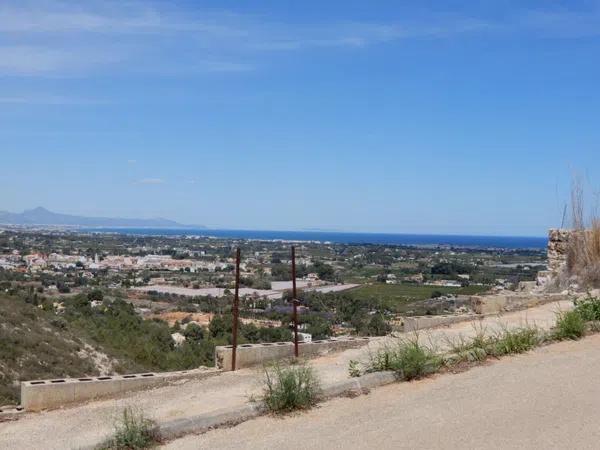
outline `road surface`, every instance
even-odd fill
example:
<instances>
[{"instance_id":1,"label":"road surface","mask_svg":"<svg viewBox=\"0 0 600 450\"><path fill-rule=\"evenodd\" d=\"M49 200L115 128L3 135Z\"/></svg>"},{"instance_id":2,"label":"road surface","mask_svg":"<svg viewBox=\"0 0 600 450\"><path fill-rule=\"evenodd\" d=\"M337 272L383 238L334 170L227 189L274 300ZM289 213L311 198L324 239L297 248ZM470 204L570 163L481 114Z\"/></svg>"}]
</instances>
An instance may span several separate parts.
<instances>
[{"instance_id":1,"label":"road surface","mask_svg":"<svg viewBox=\"0 0 600 450\"><path fill-rule=\"evenodd\" d=\"M166 449L188 450L204 448L223 449L258 449L277 448L300 449L503 449L600 449L600 334L577 342L564 342L541 348L527 354L504 358L459 374L443 374L426 380L390 385L373 390L369 395L351 399L346 398L329 401L311 411L284 418L262 417L228 429L215 430L200 436L188 436L167 444Z\"/></svg>"}]
</instances>

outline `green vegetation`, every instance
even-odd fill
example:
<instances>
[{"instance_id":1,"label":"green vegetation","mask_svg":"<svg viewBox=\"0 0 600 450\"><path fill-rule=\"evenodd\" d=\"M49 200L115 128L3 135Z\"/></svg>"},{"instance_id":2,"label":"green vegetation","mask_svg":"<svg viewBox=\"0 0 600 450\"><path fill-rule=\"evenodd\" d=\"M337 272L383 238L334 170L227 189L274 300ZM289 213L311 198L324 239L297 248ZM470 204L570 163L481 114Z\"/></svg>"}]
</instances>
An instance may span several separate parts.
<instances>
[{"instance_id":1,"label":"green vegetation","mask_svg":"<svg viewBox=\"0 0 600 450\"><path fill-rule=\"evenodd\" d=\"M144 320L137 314L130 303L118 299L110 303L104 302L100 307L92 308L86 296L76 296L65 301L66 309L64 315L70 329L85 337L121 362L121 366L116 369L121 372L148 370L184 370L208 364L212 361L215 342L211 339L192 339L177 348L171 337L172 331L166 322L155 320Z\"/></svg>"},{"instance_id":2,"label":"green vegetation","mask_svg":"<svg viewBox=\"0 0 600 450\"><path fill-rule=\"evenodd\" d=\"M158 442L157 436L154 430L154 423L144 417L143 413L135 411L131 408L125 408L120 418L115 425L115 433L113 437L100 448L103 450L141 450L154 447Z\"/></svg>"},{"instance_id":3,"label":"green vegetation","mask_svg":"<svg viewBox=\"0 0 600 450\"><path fill-rule=\"evenodd\" d=\"M585 335L587 327L597 322L600 299L590 298L576 303L576 309L558 315L555 327L547 333L535 327L527 326L512 329L506 328L494 334L487 334L485 329L478 329L472 339L447 340L449 351L443 354L437 353L418 342L418 336L411 340L399 340L395 345L384 347L370 357L365 372L390 371L396 372L401 380L409 380L422 377L438 371L443 367L452 367L462 363L478 363L490 357L496 357L527 352L545 343L569 339L579 339ZM359 376L361 372L357 361L351 361L348 368L351 376ZM599 331L598 327L589 327L594 331Z\"/></svg>"},{"instance_id":4,"label":"green vegetation","mask_svg":"<svg viewBox=\"0 0 600 450\"><path fill-rule=\"evenodd\" d=\"M468 362L470 363L483 361L489 356L488 349L488 337L484 328L479 327L475 329L475 336L470 339L465 339L462 335L455 339L447 339L447 343L450 350L445 359L446 364L451 365L461 362Z\"/></svg>"},{"instance_id":5,"label":"green vegetation","mask_svg":"<svg viewBox=\"0 0 600 450\"><path fill-rule=\"evenodd\" d=\"M575 301L575 311L577 311L585 321L600 321L600 298L594 297L589 297L583 300Z\"/></svg>"},{"instance_id":6,"label":"green vegetation","mask_svg":"<svg viewBox=\"0 0 600 450\"><path fill-rule=\"evenodd\" d=\"M517 354L526 352L538 346L541 341L542 343L542 336L539 330L534 327L526 326L514 329L505 329L500 333L490 339L490 354L494 356L500 356L512 354Z\"/></svg>"},{"instance_id":7,"label":"green vegetation","mask_svg":"<svg viewBox=\"0 0 600 450\"><path fill-rule=\"evenodd\" d=\"M28 298L0 294L0 405L18 403L18 381L75 376L88 376L97 375L98 371L90 357L85 353L85 343L75 334L66 329L66 322L51 312L37 307L27 302Z\"/></svg>"},{"instance_id":8,"label":"green vegetation","mask_svg":"<svg viewBox=\"0 0 600 450\"><path fill-rule=\"evenodd\" d=\"M554 338L558 340L570 339L575 340L579 339L584 336L586 324L579 311L574 310L559 314L554 333Z\"/></svg>"},{"instance_id":9,"label":"green vegetation","mask_svg":"<svg viewBox=\"0 0 600 450\"><path fill-rule=\"evenodd\" d=\"M320 391L320 384L316 374L311 367L304 365L292 365L284 367L278 364L276 364L265 369L265 387L263 400L270 411L277 413L287 412L298 409L305 409L311 407L316 403L318 395Z\"/></svg>"},{"instance_id":10,"label":"green vegetation","mask_svg":"<svg viewBox=\"0 0 600 450\"><path fill-rule=\"evenodd\" d=\"M348 370L350 378L351 377L357 377L361 376L362 370L361 372L360 364L358 361L354 360L350 360L349 363Z\"/></svg>"},{"instance_id":11,"label":"green vegetation","mask_svg":"<svg viewBox=\"0 0 600 450\"><path fill-rule=\"evenodd\" d=\"M433 294L442 295L475 295L487 290L488 286L447 287L439 286L430 286L408 283L391 284L376 283L372 284L364 285L353 290L348 293L352 298L360 300L375 300L381 303L383 307L398 312L403 312L408 302L427 299L433 297Z\"/></svg>"},{"instance_id":12,"label":"green vegetation","mask_svg":"<svg viewBox=\"0 0 600 450\"><path fill-rule=\"evenodd\" d=\"M145 320L138 315L131 304L123 300L117 299L112 302L104 302L101 307L92 308L87 297L77 296L65 301L66 311L64 316L70 327L102 348L108 353L121 361L120 372L147 370L184 370L214 364L214 349L216 345L226 345L231 343L232 331L232 315L216 315L210 323L207 329L194 324L189 324L183 332L187 341L177 347L170 335L181 327L177 324L173 329L166 322L159 320ZM259 328L251 324L240 324L239 343L271 342L291 340L291 332L284 328Z\"/></svg>"},{"instance_id":13,"label":"green vegetation","mask_svg":"<svg viewBox=\"0 0 600 450\"><path fill-rule=\"evenodd\" d=\"M137 314L131 304L121 299L110 301L105 298L99 306L91 307L90 298L100 301L101 293L93 291L88 294L69 297L63 300L64 310L60 315L55 312L54 300L39 296L37 292L19 291L16 295L0 294L0 405L16 403L18 399L18 381L64 377L77 377L99 375L99 370L93 358L96 351L106 354L111 360L114 370L119 373L153 370L163 371L184 370L214 364L214 349L216 345L228 345L231 341L231 315L216 315L208 328L189 323L183 331L178 323L172 328L165 321L144 319ZM252 324L240 324L239 343L289 341L293 336L288 328L259 328ZM177 347L170 335L175 331L182 332L187 341Z\"/></svg>"},{"instance_id":14,"label":"green vegetation","mask_svg":"<svg viewBox=\"0 0 600 450\"><path fill-rule=\"evenodd\" d=\"M484 329L479 329L473 338L468 340L461 338L454 341L448 340L450 351L446 358L446 364L451 365L461 362L468 362L470 363L482 361L489 357L498 357L511 354L517 354L526 352L534 348L544 341L544 335L537 327L524 326L522 327L510 329L506 328L495 334L491 335L487 335Z\"/></svg>"},{"instance_id":15,"label":"green vegetation","mask_svg":"<svg viewBox=\"0 0 600 450\"><path fill-rule=\"evenodd\" d=\"M385 371L390 370L396 372L400 380L407 380L417 379L438 371L442 364L443 360L435 352L419 343L417 338L410 340L401 340L395 345L385 347L372 355L368 365L367 372Z\"/></svg>"}]
</instances>

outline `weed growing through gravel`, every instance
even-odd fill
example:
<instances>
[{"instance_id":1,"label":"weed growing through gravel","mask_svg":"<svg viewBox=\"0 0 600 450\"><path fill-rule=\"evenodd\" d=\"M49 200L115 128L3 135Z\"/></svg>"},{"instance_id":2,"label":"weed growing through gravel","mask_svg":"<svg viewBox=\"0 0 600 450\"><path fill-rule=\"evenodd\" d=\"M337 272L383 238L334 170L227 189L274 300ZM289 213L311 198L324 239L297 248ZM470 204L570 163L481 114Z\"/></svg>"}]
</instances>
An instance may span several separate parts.
<instances>
[{"instance_id":1,"label":"weed growing through gravel","mask_svg":"<svg viewBox=\"0 0 600 450\"><path fill-rule=\"evenodd\" d=\"M303 364L297 365L283 366L278 363L272 366L265 368L265 386L263 399L267 407L270 411L279 413L286 412L298 409L305 409L309 408L315 404L320 391L320 384L314 369Z\"/></svg>"},{"instance_id":2,"label":"weed growing through gravel","mask_svg":"<svg viewBox=\"0 0 600 450\"><path fill-rule=\"evenodd\" d=\"M140 450L154 447L158 441L153 422L145 418L142 412L136 411L132 407L128 407L123 410L122 415L116 423L114 436L101 447L102 450Z\"/></svg>"},{"instance_id":3,"label":"weed growing through gravel","mask_svg":"<svg viewBox=\"0 0 600 450\"><path fill-rule=\"evenodd\" d=\"M566 312L560 314L556 323L553 334L554 339L559 340L569 339L576 340L584 336L585 332L586 324L579 311L574 310Z\"/></svg>"},{"instance_id":4,"label":"weed growing through gravel","mask_svg":"<svg viewBox=\"0 0 600 450\"><path fill-rule=\"evenodd\" d=\"M600 321L600 298L590 296L590 297L581 300L577 300L574 302L575 306L574 310L578 312L581 316L584 321Z\"/></svg>"},{"instance_id":5,"label":"weed growing through gravel","mask_svg":"<svg viewBox=\"0 0 600 450\"><path fill-rule=\"evenodd\" d=\"M349 363L348 368L349 376L352 377L357 377L361 376L362 373L359 362L355 360L350 360Z\"/></svg>"},{"instance_id":6,"label":"weed growing through gravel","mask_svg":"<svg viewBox=\"0 0 600 450\"><path fill-rule=\"evenodd\" d=\"M390 370L395 372L401 380L409 380L421 378L427 375L437 372L441 367L443 362L441 357L437 355L434 351L419 343L418 338L417 337L407 340L400 340L394 345L387 346L381 349L371 356L368 366L367 371L372 372L385 371Z\"/></svg>"},{"instance_id":7,"label":"weed growing through gravel","mask_svg":"<svg viewBox=\"0 0 600 450\"><path fill-rule=\"evenodd\" d=\"M543 340L542 334L536 327L525 326L514 329L505 329L497 335L491 338L489 343L490 347L490 354L497 356L524 353L538 346Z\"/></svg>"}]
</instances>

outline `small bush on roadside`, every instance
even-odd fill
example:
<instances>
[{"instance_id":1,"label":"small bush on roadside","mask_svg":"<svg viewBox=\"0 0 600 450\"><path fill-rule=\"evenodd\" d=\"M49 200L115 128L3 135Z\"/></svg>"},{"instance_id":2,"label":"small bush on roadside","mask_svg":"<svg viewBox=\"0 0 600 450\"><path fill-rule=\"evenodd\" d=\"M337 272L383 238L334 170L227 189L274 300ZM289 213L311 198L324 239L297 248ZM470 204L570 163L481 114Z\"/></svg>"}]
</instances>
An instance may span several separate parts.
<instances>
[{"instance_id":1,"label":"small bush on roadside","mask_svg":"<svg viewBox=\"0 0 600 450\"><path fill-rule=\"evenodd\" d=\"M460 336L456 339L447 339L446 341L450 350L446 360L447 364L455 364L461 362L477 362L485 360L488 356L489 350L490 339L484 328L479 328L475 327L475 336L470 339L466 339L462 336Z\"/></svg>"},{"instance_id":2,"label":"small bush on roadside","mask_svg":"<svg viewBox=\"0 0 600 450\"><path fill-rule=\"evenodd\" d=\"M585 333L585 322L581 315L578 311L574 310L559 314L554 331L553 338L560 340L569 339L576 340L581 338Z\"/></svg>"},{"instance_id":3,"label":"small bush on roadside","mask_svg":"<svg viewBox=\"0 0 600 450\"><path fill-rule=\"evenodd\" d=\"M348 369L350 377L360 377L362 372L360 366L359 362L355 360L350 360L349 363Z\"/></svg>"},{"instance_id":4,"label":"small bush on roadside","mask_svg":"<svg viewBox=\"0 0 600 450\"><path fill-rule=\"evenodd\" d=\"M305 409L311 407L317 402L317 398L320 391L320 384L316 374L311 367L303 365L295 365L283 367L277 363L271 367L265 368L265 387L263 399L268 409L274 412L286 412L298 409Z\"/></svg>"},{"instance_id":5,"label":"small bush on roadside","mask_svg":"<svg viewBox=\"0 0 600 450\"><path fill-rule=\"evenodd\" d=\"M581 316L584 321L600 321L600 298L594 297L589 297L582 300L577 300L574 302L575 306L574 310Z\"/></svg>"},{"instance_id":6,"label":"small bush on roadside","mask_svg":"<svg viewBox=\"0 0 600 450\"><path fill-rule=\"evenodd\" d=\"M539 345L542 340L541 334L537 328L527 326L515 329L505 329L495 337L491 338L490 343L490 353L496 356L523 353L532 349Z\"/></svg>"},{"instance_id":7,"label":"small bush on roadside","mask_svg":"<svg viewBox=\"0 0 600 450\"><path fill-rule=\"evenodd\" d=\"M130 407L124 409L122 415L115 425L115 433L113 437L101 447L104 450L140 450L154 447L157 442L157 437L153 429L153 422L145 418L141 412L135 411Z\"/></svg>"},{"instance_id":8,"label":"small bush on roadside","mask_svg":"<svg viewBox=\"0 0 600 450\"><path fill-rule=\"evenodd\" d=\"M418 339L401 341L396 345L383 348L371 357L370 364L368 371L373 372L390 370L396 372L400 379L407 380L417 379L438 371L442 365L442 358L429 348L419 344Z\"/></svg>"}]
</instances>

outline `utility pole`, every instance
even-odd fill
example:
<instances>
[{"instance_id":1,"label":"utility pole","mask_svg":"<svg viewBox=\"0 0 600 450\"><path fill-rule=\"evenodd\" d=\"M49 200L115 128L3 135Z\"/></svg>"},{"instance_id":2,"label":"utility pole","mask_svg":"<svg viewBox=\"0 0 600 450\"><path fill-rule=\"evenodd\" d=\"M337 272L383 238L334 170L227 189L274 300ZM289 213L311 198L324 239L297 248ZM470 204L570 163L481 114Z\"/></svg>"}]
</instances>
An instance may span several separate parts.
<instances>
[{"instance_id":1,"label":"utility pole","mask_svg":"<svg viewBox=\"0 0 600 450\"><path fill-rule=\"evenodd\" d=\"M232 312L233 319L232 328L232 371L236 371L236 361L237 339L238 328L239 306L239 293L240 271L240 262L241 254L239 246L236 252L236 264L235 287L235 291Z\"/></svg>"},{"instance_id":2,"label":"utility pole","mask_svg":"<svg viewBox=\"0 0 600 450\"><path fill-rule=\"evenodd\" d=\"M291 246L292 272L292 292L293 312L294 334L294 354L297 359L299 355L298 340L298 319L297 306L298 302L297 298L296 277L295 252L295 246Z\"/></svg>"}]
</instances>

